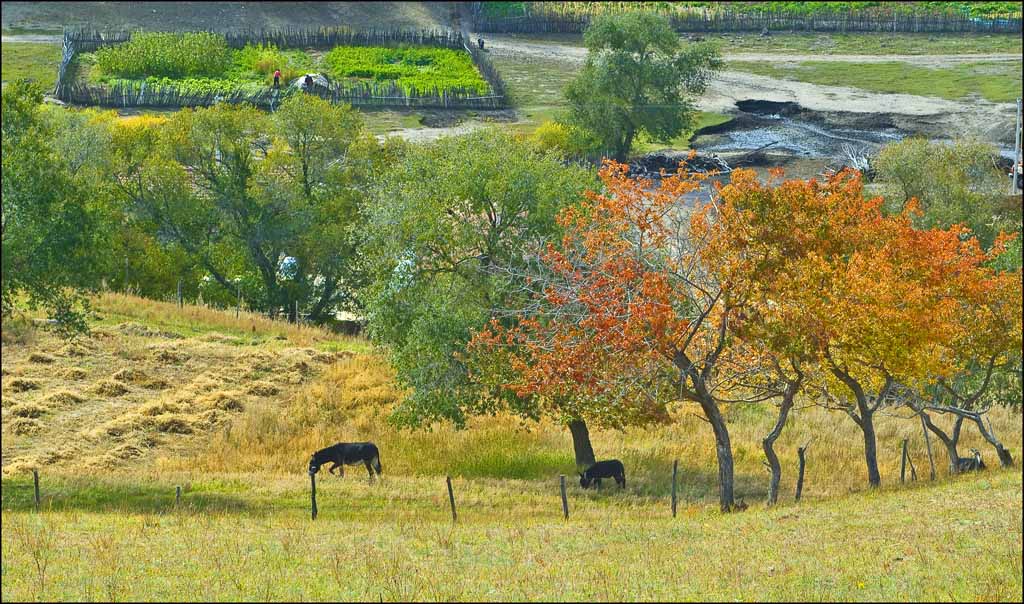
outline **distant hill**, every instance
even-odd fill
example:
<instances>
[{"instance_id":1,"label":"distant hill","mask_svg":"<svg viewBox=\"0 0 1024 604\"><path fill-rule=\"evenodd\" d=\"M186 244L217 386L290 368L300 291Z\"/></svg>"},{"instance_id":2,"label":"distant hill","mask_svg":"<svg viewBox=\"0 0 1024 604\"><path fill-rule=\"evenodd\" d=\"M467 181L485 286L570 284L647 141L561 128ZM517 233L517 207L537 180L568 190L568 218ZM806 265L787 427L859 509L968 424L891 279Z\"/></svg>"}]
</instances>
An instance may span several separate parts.
<instances>
[{"instance_id":1,"label":"distant hill","mask_svg":"<svg viewBox=\"0 0 1024 604\"><path fill-rule=\"evenodd\" d=\"M219 31L297 27L345 26L360 30L382 28L442 28L448 25L450 15L456 3L450 2L138 2L2 2L2 25L4 33L59 33L64 26L90 25L106 29L182 30L211 29Z\"/></svg>"}]
</instances>

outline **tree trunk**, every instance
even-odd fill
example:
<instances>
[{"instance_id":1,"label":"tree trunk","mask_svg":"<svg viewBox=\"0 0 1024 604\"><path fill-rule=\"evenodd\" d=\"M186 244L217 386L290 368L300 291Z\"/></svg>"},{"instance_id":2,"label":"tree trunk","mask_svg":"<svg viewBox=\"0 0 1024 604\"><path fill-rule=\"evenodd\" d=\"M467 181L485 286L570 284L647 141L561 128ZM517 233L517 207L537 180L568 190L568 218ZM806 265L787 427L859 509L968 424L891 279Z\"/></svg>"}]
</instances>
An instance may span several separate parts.
<instances>
[{"instance_id":1,"label":"tree trunk","mask_svg":"<svg viewBox=\"0 0 1024 604\"><path fill-rule=\"evenodd\" d=\"M762 441L764 451L768 461L771 474L768 495L768 506L773 505L777 502L779 485L781 478L781 466L778 457L773 449L774 443L780 435L785 424L790 410L793 404L793 397L788 395L784 397L779 409L779 413L777 421L773 429Z\"/></svg>"},{"instance_id":2,"label":"tree trunk","mask_svg":"<svg viewBox=\"0 0 1024 604\"><path fill-rule=\"evenodd\" d=\"M940 428L932 422L930 417L922 411L921 415L927 428L936 435L946 448L949 461L949 470L951 475L957 474L959 470L958 462L959 458L957 447L963 421L963 417L957 417L952 432L952 436L948 435Z\"/></svg>"},{"instance_id":3,"label":"tree trunk","mask_svg":"<svg viewBox=\"0 0 1024 604\"><path fill-rule=\"evenodd\" d=\"M971 418L977 425L981 434L995 449L1001 465L1004 467L1011 467L1013 464L1011 453L1001 443L984 425L982 416L979 412Z\"/></svg>"},{"instance_id":4,"label":"tree trunk","mask_svg":"<svg viewBox=\"0 0 1024 604\"><path fill-rule=\"evenodd\" d=\"M873 415L874 411L869 410L866 405L861 404L860 407L861 414L860 418L865 447L865 458L868 471L869 484L872 488L880 486L880 474L878 469L877 456L877 441L873 421Z\"/></svg>"},{"instance_id":5,"label":"tree trunk","mask_svg":"<svg viewBox=\"0 0 1024 604\"><path fill-rule=\"evenodd\" d=\"M700 404L708 420L711 424L715 435L719 476L720 508L724 513L732 510L734 503L734 476L733 457L731 449L731 444L726 424L715 402L708 397L703 399Z\"/></svg>"},{"instance_id":6,"label":"tree trunk","mask_svg":"<svg viewBox=\"0 0 1024 604\"><path fill-rule=\"evenodd\" d=\"M591 442L588 429L584 421L579 419L569 421L568 426L572 435L575 460L577 471L581 473L596 463L595 456Z\"/></svg>"}]
</instances>

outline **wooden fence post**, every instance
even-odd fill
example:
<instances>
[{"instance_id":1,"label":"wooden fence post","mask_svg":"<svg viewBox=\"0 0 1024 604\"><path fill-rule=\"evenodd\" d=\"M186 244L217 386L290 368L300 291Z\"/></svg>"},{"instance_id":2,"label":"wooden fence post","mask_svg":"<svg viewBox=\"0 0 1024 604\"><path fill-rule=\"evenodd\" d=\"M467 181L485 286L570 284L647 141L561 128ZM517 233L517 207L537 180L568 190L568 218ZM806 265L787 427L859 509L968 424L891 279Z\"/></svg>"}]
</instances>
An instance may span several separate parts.
<instances>
[{"instance_id":1,"label":"wooden fence post","mask_svg":"<svg viewBox=\"0 0 1024 604\"><path fill-rule=\"evenodd\" d=\"M35 507L36 511L40 511L41 502L38 470L33 468L34 496Z\"/></svg>"},{"instance_id":2,"label":"wooden fence post","mask_svg":"<svg viewBox=\"0 0 1024 604\"><path fill-rule=\"evenodd\" d=\"M934 481L936 477L935 466L928 432L923 415L919 415L921 422L926 444L927 451L930 465L930 480Z\"/></svg>"},{"instance_id":3,"label":"wooden fence post","mask_svg":"<svg viewBox=\"0 0 1024 604\"><path fill-rule=\"evenodd\" d=\"M315 474L310 474L311 482L311 506L312 520L316 520L318 511L316 501L316 493Z\"/></svg>"},{"instance_id":4,"label":"wooden fence post","mask_svg":"<svg viewBox=\"0 0 1024 604\"><path fill-rule=\"evenodd\" d=\"M678 460L674 460L672 478L672 486L671 495L672 493L671 503L672 517L675 518L677 511L677 478Z\"/></svg>"},{"instance_id":5,"label":"wooden fence post","mask_svg":"<svg viewBox=\"0 0 1024 604\"><path fill-rule=\"evenodd\" d=\"M805 455L809 442L802 447L798 448L799 465L797 486L796 487L795 500L799 501L801 497L802 493L805 469Z\"/></svg>"},{"instance_id":6,"label":"wooden fence post","mask_svg":"<svg viewBox=\"0 0 1024 604\"><path fill-rule=\"evenodd\" d=\"M904 438L902 442L901 466L900 475L900 480L901 484L905 483L905 474L907 459L907 453L908 439Z\"/></svg>"},{"instance_id":7,"label":"wooden fence post","mask_svg":"<svg viewBox=\"0 0 1024 604\"><path fill-rule=\"evenodd\" d=\"M236 319L238 319L240 315L240 311L242 302L242 293L240 287L238 290L238 299L236 309Z\"/></svg>"},{"instance_id":8,"label":"wooden fence post","mask_svg":"<svg viewBox=\"0 0 1024 604\"><path fill-rule=\"evenodd\" d=\"M183 298L182 279L179 279L177 283L177 303L179 308L183 308Z\"/></svg>"},{"instance_id":9,"label":"wooden fence post","mask_svg":"<svg viewBox=\"0 0 1024 604\"><path fill-rule=\"evenodd\" d=\"M181 495L181 486L179 485L180 486L176 486L176 490L175 503L176 506L180 505Z\"/></svg>"},{"instance_id":10,"label":"wooden fence post","mask_svg":"<svg viewBox=\"0 0 1024 604\"><path fill-rule=\"evenodd\" d=\"M454 497L452 484L450 476L447 476L446 479L449 498L452 516L453 524L457 522L457 516Z\"/></svg>"},{"instance_id":11,"label":"wooden fence post","mask_svg":"<svg viewBox=\"0 0 1024 604\"><path fill-rule=\"evenodd\" d=\"M568 519L569 514L567 501L565 479L565 474L560 475L560 487L562 504L564 519Z\"/></svg>"}]
</instances>

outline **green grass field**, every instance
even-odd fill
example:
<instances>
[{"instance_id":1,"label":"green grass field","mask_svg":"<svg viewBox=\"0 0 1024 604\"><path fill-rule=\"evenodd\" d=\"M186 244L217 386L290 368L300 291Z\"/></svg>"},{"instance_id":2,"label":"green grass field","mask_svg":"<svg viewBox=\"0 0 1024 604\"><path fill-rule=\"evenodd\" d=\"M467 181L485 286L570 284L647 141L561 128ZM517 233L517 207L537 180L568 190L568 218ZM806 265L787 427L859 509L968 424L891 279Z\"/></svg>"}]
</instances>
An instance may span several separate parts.
<instances>
[{"instance_id":1,"label":"green grass field","mask_svg":"<svg viewBox=\"0 0 1024 604\"><path fill-rule=\"evenodd\" d=\"M993 102L1010 102L1022 95L1021 62L978 62L962 64L946 68L929 68L898 62L874 63L841 63L818 61L808 61L797 64L784 64L765 62L734 62L727 63L727 68L762 75L823 85L855 87L875 92L911 94L925 96L935 96L948 99L960 99L977 96Z\"/></svg>"},{"instance_id":2,"label":"green grass field","mask_svg":"<svg viewBox=\"0 0 1024 604\"><path fill-rule=\"evenodd\" d=\"M972 54L1000 53L1019 54L1022 50L1022 37L1003 34L966 34L948 35L899 33L895 34L857 33L839 34L813 33L803 34L793 33L775 34L765 38L755 33L738 34L706 35L705 40L721 42L723 53L801 53L891 55Z\"/></svg>"},{"instance_id":3,"label":"green grass field","mask_svg":"<svg viewBox=\"0 0 1024 604\"><path fill-rule=\"evenodd\" d=\"M760 439L775 419L770 407L735 407L726 410L735 451L737 495L751 505L745 512L724 515L717 511L713 438L689 404L672 408L670 424L617 431L591 429L598 457L619 457L628 468L626 490L582 491L574 479L571 441L566 429L550 421L527 422L505 415L473 418L465 431L441 423L420 431L397 430L385 421L390 408L403 394L383 359L362 340L203 307L176 305L107 293L93 302L101 318L93 336L69 345L21 320L3 322L2 586L5 600L416 600L897 599L1014 600L1021 592L1021 470L1016 468L950 478L937 443L938 481L930 483L920 425L892 414L877 417L882 489L868 491L857 430L848 418L815 407L797 408L776 447L784 465L780 506L767 509ZM318 477L319 519L309 519L309 481L304 472L310 451L340 440L371 440L380 446L384 476L372 485L356 466L342 479L322 473ZM998 408L992 414L993 429L1013 451L1021 450L1021 415ZM797 448L812 438L803 501L793 502ZM900 443L907 437L920 481L899 484ZM672 460L680 460L678 518L670 515ZM973 429L965 429L961 448L976 447L991 461L991 449ZM569 520L563 520L557 475L568 474ZM30 467L41 472L42 511L34 511ZM452 475L459 521L452 526L445 482ZM232 403L221 412L203 411L210 401ZM120 395L95 386L121 383ZM183 487L181 506L174 506L175 486Z\"/></svg>"},{"instance_id":4,"label":"green grass field","mask_svg":"<svg viewBox=\"0 0 1024 604\"><path fill-rule=\"evenodd\" d=\"M685 504L673 520L666 500L647 502L610 492L598 497L570 496L570 519L562 520L556 482L454 480L460 521L452 526L443 478L417 479L386 476L372 487L361 477L325 480L318 485L319 519L310 521L306 478L273 479L248 476L207 479L189 475L139 474L127 479L48 479L44 474L43 489L49 495L40 514L30 511L31 479L6 480L3 489L3 587L5 599L18 600L374 600L388 601L575 600L625 601L690 600L1015 600L1021 594L1021 475L1015 469L938 484L851 494L830 501L793 504L725 516ZM190 482L180 509L173 506L174 484Z\"/></svg>"},{"instance_id":5,"label":"green grass field","mask_svg":"<svg viewBox=\"0 0 1024 604\"><path fill-rule=\"evenodd\" d=\"M11 42L3 42L2 47L2 71L3 83L25 78L32 79L40 83L48 91L54 86L61 55L61 48L58 44Z\"/></svg>"}]
</instances>

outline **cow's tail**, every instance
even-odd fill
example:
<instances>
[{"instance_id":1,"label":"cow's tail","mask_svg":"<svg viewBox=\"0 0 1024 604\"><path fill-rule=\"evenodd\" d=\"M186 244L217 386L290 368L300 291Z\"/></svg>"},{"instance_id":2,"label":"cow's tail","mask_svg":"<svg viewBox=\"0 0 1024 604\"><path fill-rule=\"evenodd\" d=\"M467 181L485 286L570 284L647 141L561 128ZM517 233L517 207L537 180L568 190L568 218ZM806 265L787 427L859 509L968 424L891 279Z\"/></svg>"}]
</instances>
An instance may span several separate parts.
<instances>
[{"instance_id":1,"label":"cow's tail","mask_svg":"<svg viewBox=\"0 0 1024 604\"><path fill-rule=\"evenodd\" d=\"M382 468L379 457L379 452L374 458L372 462L375 470L379 476L382 472Z\"/></svg>"}]
</instances>

